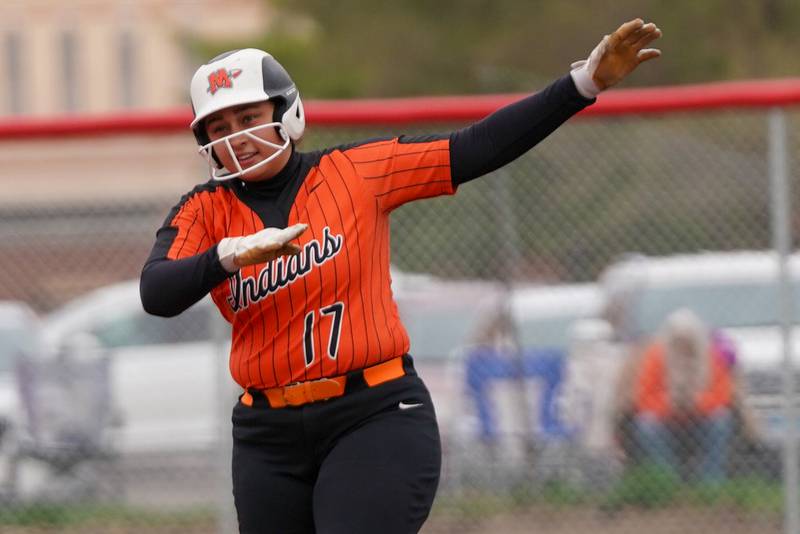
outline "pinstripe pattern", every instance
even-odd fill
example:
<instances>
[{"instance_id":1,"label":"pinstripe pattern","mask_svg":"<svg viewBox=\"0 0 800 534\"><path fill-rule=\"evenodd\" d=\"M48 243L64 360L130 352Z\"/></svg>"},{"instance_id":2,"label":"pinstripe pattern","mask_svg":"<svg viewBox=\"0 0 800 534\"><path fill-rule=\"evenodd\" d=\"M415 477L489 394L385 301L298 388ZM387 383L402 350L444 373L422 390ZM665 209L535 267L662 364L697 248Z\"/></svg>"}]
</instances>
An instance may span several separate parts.
<instances>
[{"instance_id":1,"label":"pinstripe pattern","mask_svg":"<svg viewBox=\"0 0 800 534\"><path fill-rule=\"evenodd\" d=\"M310 228L298 241L304 250L297 256L245 268L212 290L212 298L233 327L230 367L234 379L244 388L266 388L343 373L378 363L409 351L409 340L392 297L390 283L389 212L407 201L455 192L450 179L449 140L436 138L392 138L339 147L309 156L311 162L288 211L287 225L305 221ZM177 229L166 256L173 260L204 252L224 237L250 234L264 228L265 213L257 213L226 185L206 184L184 197L168 218L168 227Z\"/></svg>"}]
</instances>

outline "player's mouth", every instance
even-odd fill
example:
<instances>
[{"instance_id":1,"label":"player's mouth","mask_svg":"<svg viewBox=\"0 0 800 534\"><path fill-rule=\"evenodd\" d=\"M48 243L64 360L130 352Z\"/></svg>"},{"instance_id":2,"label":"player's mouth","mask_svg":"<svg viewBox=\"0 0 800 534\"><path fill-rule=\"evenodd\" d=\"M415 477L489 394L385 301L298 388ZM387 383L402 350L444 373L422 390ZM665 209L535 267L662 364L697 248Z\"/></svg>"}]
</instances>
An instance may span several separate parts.
<instances>
[{"instance_id":1,"label":"player's mouth","mask_svg":"<svg viewBox=\"0 0 800 534\"><path fill-rule=\"evenodd\" d=\"M241 154L237 154L236 157L238 162L241 166L250 165L256 162L258 158L259 154L256 150L253 152L249 152Z\"/></svg>"}]
</instances>

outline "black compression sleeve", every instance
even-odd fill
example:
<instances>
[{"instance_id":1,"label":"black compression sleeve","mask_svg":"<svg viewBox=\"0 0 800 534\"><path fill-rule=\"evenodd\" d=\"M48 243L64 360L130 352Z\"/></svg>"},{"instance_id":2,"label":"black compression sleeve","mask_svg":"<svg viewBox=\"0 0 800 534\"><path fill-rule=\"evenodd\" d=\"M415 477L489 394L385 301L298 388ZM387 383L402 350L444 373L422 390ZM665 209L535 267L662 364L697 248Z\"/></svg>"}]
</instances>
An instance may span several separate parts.
<instances>
[{"instance_id":1,"label":"black compression sleeve","mask_svg":"<svg viewBox=\"0 0 800 534\"><path fill-rule=\"evenodd\" d=\"M151 257L144 266L140 281L140 294L145 312L158 316L169 317L177 315L199 301L217 285L228 278L230 274L222 266L219 260L216 246L212 246L205 252L194 256L172 261L162 257Z\"/></svg>"},{"instance_id":2,"label":"black compression sleeve","mask_svg":"<svg viewBox=\"0 0 800 534\"><path fill-rule=\"evenodd\" d=\"M551 133L570 117L595 101L586 99L578 93L570 74L557 80L540 92L500 109L479 122L450 134L451 169L452 181L455 186L476 178L497 169L519 157Z\"/></svg>"}]
</instances>

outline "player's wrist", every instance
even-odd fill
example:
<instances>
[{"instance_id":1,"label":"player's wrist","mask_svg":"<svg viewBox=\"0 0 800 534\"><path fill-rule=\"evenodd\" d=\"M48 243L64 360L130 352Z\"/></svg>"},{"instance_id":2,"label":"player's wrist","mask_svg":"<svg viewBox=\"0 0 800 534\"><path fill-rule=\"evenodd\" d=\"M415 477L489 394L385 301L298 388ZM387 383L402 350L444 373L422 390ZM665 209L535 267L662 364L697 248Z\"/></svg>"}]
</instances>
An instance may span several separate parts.
<instances>
[{"instance_id":1,"label":"player's wrist","mask_svg":"<svg viewBox=\"0 0 800 534\"><path fill-rule=\"evenodd\" d=\"M594 81L592 76L587 67L588 62L582 64L578 67L571 70L570 74L577 90L581 96L587 99L595 99L602 91Z\"/></svg>"},{"instance_id":2,"label":"player's wrist","mask_svg":"<svg viewBox=\"0 0 800 534\"><path fill-rule=\"evenodd\" d=\"M233 273L240 269L236 264L236 249L241 237L237 237L235 238L224 238L217 244L217 251L220 263L227 272Z\"/></svg>"}]
</instances>

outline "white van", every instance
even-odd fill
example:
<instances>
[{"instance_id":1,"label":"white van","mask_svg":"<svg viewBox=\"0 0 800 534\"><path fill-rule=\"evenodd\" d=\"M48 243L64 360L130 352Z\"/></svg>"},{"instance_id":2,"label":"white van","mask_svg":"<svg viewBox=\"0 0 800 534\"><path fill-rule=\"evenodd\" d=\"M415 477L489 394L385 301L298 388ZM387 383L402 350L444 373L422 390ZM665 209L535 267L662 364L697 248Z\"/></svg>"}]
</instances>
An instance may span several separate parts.
<instances>
[{"instance_id":1,"label":"white van","mask_svg":"<svg viewBox=\"0 0 800 534\"><path fill-rule=\"evenodd\" d=\"M18 389L15 375L18 359L33 356L39 351L38 338L40 329L38 316L26 303L19 301L8 300L0 302L0 449L2 445L2 439L4 432L19 424L19 417L20 411Z\"/></svg>"},{"instance_id":2,"label":"white van","mask_svg":"<svg viewBox=\"0 0 800 534\"><path fill-rule=\"evenodd\" d=\"M110 360L110 393L118 414L119 426L116 442L123 453L137 452L210 449L220 438L218 399L223 395L235 397L235 386L227 370L229 327L207 297L175 318L162 318L146 314L141 305L138 280L130 280L89 292L43 318L44 343L51 355L57 354L76 337L91 335L100 347L92 350L93 354L72 354L74 358L105 356Z\"/></svg>"}]
</instances>

